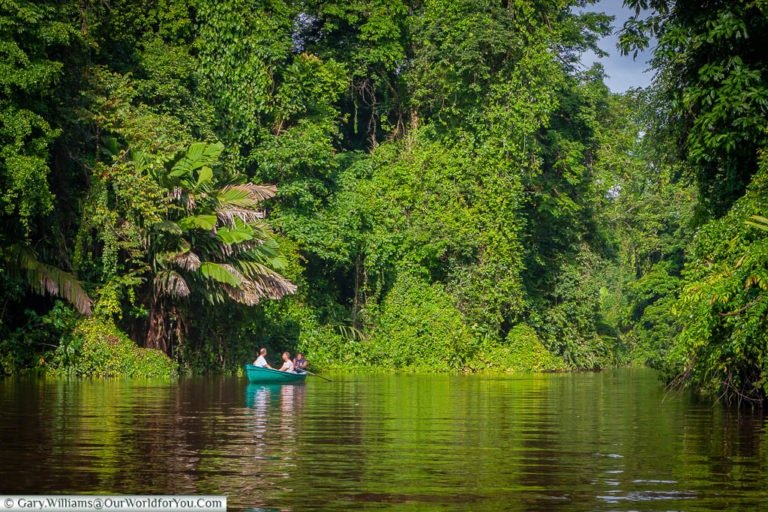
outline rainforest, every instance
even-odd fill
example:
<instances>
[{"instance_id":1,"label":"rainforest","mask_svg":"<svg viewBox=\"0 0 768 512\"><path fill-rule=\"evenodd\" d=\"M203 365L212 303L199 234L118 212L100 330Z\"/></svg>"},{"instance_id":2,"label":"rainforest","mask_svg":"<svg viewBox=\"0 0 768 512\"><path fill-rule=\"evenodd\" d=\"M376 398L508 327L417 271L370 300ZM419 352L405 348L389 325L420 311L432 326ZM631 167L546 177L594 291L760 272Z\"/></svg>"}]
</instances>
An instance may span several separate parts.
<instances>
[{"instance_id":1,"label":"rainforest","mask_svg":"<svg viewBox=\"0 0 768 512\"><path fill-rule=\"evenodd\" d=\"M3 0L0 11L0 373L144 377L237 372L263 348L304 352L313 369L427 372L509 372L591 370L630 365L656 367L668 383L733 403L762 404L768 395L768 16L767 0L625 0L630 20L619 26L581 0L82 0ZM607 89L603 67L581 63L585 52L602 53L597 42L612 31L619 32L621 53L652 49L652 85L616 94Z\"/></svg>"}]
</instances>

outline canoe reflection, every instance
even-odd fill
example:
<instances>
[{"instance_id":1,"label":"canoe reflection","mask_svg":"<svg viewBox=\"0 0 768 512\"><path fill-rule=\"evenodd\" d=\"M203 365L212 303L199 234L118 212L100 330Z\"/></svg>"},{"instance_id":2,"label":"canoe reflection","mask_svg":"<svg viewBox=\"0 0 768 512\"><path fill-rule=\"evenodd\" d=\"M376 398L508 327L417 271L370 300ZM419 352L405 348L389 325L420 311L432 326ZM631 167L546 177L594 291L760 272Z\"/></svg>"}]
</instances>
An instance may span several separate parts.
<instances>
[{"instance_id":1,"label":"canoe reflection","mask_svg":"<svg viewBox=\"0 0 768 512\"><path fill-rule=\"evenodd\" d=\"M243 494L255 502L258 495L257 491L267 482L263 479L265 475L279 475L288 479L295 468L298 450L297 441L300 436L301 415L304 403L305 388L303 384L292 385L288 384L279 385L273 384L249 384L246 388L245 402L248 412L248 428L250 435L241 442L242 449L249 457L249 461L243 464L242 469L253 477L249 480L257 486L252 489L243 489Z\"/></svg>"},{"instance_id":2,"label":"canoe reflection","mask_svg":"<svg viewBox=\"0 0 768 512\"><path fill-rule=\"evenodd\" d=\"M303 383L293 384L260 384L254 383L247 385L245 401L246 407L255 409L259 412L265 412L272 406L279 405L281 412L285 413L292 412L303 406L304 399L305 387Z\"/></svg>"},{"instance_id":3,"label":"canoe reflection","mask_svg":"<svg viewBox=\"0 0 768 512\"><path fill-rule=\"evenodd\" d=\"M257 447L266 442L266 438L277 433L283 440L294 439L296 432L295 425L300 412L303 407L305 398L305 385L301 384L249 384L246 389L246 407L254 410L252 427L254 434L254 442Z\"/></svg>"}]
</instances>

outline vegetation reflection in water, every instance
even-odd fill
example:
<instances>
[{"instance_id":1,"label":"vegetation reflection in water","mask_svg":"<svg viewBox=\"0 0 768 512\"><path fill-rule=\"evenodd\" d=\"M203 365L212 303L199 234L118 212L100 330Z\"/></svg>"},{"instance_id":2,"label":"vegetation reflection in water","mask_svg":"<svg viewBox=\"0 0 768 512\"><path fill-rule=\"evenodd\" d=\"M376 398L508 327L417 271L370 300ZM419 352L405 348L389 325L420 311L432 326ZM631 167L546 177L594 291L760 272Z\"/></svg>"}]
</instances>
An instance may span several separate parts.
<instances>
[{"instance_id":1,"label":"vegetation reflection in water","mask_svg":"<svg viewBox=\"0 0 768 512\"><path fill-rule=\"evenodd\" d=\"M615 372L514 377L442 376L360 376L335 378L332 383L314 380L302 385L258 385L231 378L191 379L173 385L49 380L7 380L0 382L0 439L0 491L19 493L72 492L163 493L208 493L229 495L230 507L299 510L379 509L430 510L755 510L768 498L768 477L763 413L729 411L679 395L667 395L652 371L624 370Z\"/></svg>"}]
</instances>

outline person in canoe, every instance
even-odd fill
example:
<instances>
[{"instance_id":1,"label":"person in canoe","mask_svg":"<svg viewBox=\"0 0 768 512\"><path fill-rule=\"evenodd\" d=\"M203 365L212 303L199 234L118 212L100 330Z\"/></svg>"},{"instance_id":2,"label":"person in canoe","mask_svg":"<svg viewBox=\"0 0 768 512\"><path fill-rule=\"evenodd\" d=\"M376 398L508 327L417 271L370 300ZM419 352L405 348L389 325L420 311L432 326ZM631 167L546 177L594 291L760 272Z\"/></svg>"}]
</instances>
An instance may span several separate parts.
<instances>
[{"instance_id":1,"label":"person in canoe","mask_svg":"<svg viewBox=\"0 0 768 512\"><path fill-rule=\"evenodd\" d=\"M262 347L259 352L259 356L257 358L254 362L254 366L262 368L268 368L273 369L268 363L265 358L267 354L267 349Z\"/></svg>"},{"instance_id":2,"label":"person in canoe","mask_svg":"<svg viewBox=\"0 0 768 512\"><path fill-rule=\"evenodd\" d=\"M305 371L308 365L308 361L304 357L302 353L297 353L297 355L293 362L294 366L294 370L298 372Z\"/></svg>"},{"instance_id":3,"label":"person in canoe","mask_svg":"<svg viewBox=\"0 0 768 512\"><path fill-rule=\"evenodd\" d=\"M282 355L283 365L279 369L279 371L290 372L294 373L294 365L290 357L290 353L286 351Z\"/></svg>"}]
</instances>

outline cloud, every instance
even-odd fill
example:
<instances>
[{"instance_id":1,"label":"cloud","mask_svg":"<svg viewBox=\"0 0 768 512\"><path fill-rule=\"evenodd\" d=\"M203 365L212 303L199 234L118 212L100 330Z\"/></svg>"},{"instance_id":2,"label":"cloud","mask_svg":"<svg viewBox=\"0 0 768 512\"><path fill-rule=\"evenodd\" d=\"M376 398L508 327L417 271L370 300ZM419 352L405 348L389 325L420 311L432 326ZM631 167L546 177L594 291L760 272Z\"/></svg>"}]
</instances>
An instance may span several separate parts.
<instances>
[{"instance_id":1,"label":"cloud","mask_svg":"<svg viewBox=\"0 0 768 512\"><path fill-rule=\"evenodd\" d=\"M653 77L653 72L649 71L651 54L650 50L638 53L637 57L623 56L617 48L618 38L618 32L633 12L628 8L624 7L622 0L602 0L577 12L603 12L615 17L613 24L614 29L612 34L603 38L599 43L599 47L608 53L608 57L598 58L591 52L585 53L582 57L582 63L585 67L589 67L596 62L600 62L603 66L607 76L605 82L612 92L624 92L633 87L644 87L649 86Z\"/></svg>"}]
</instances>

